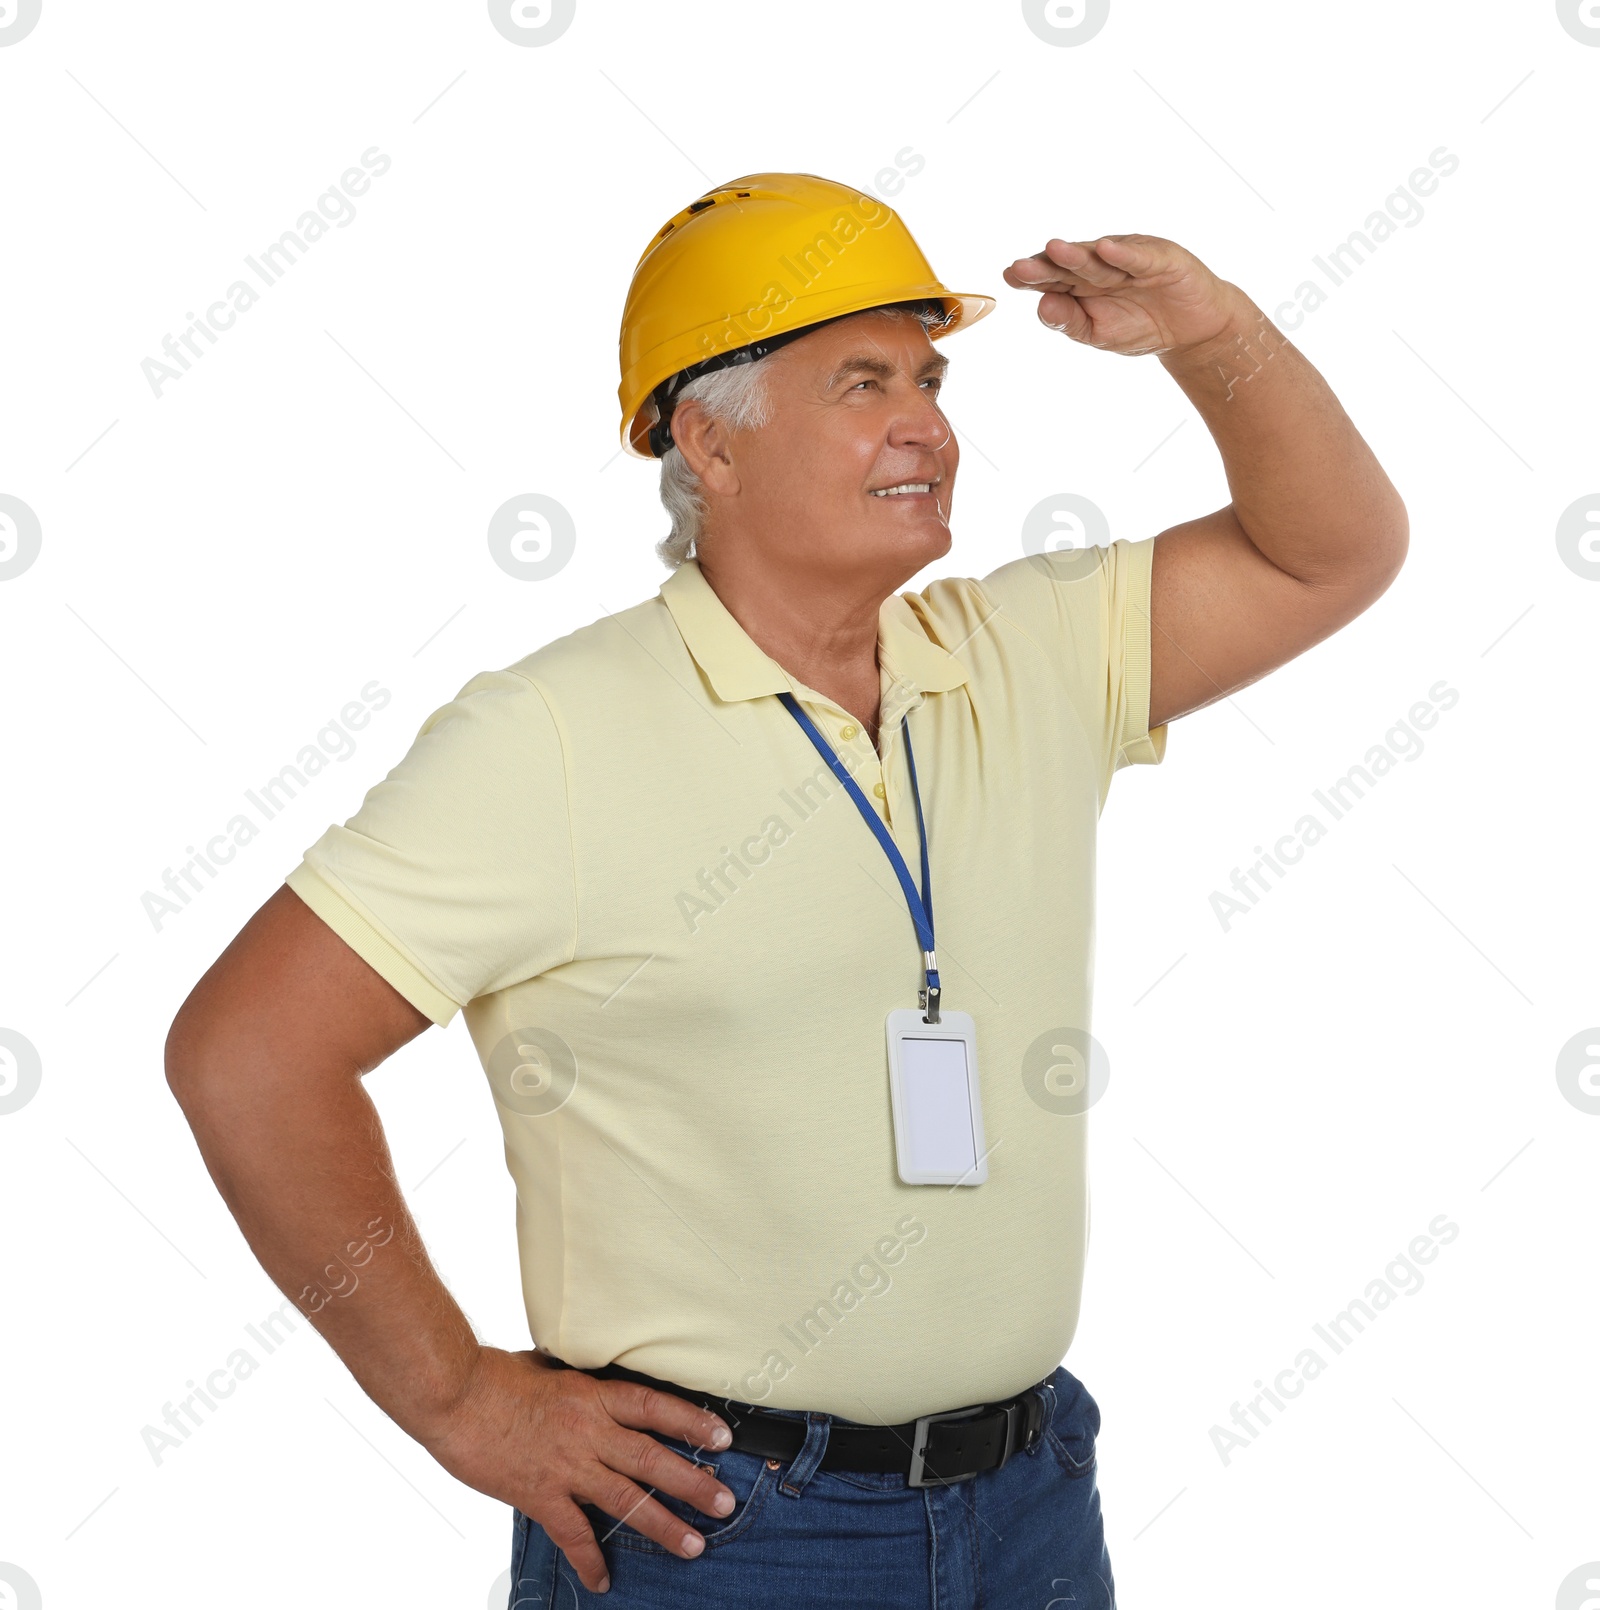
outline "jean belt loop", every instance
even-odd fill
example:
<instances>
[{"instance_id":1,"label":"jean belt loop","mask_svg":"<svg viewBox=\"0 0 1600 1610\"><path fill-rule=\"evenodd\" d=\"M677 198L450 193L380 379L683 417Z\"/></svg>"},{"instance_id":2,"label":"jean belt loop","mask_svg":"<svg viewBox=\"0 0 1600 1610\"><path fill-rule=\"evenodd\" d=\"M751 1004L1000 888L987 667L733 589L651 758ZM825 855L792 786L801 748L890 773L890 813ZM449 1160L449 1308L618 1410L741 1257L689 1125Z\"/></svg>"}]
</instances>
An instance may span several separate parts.
<instances>
[{"instance_id":1,"label":"jean belt loop","mask_svg":"<svg viewBox=\"0 0 1600 1610\"><path fill-rule=\"evenodd\" d=\"M806 1411L807 1432L802 1447L779 1483L780 1490L790 1497L798 1498L821 1463L828 1444L831 1427L831 1416L821 1411Z\"/></svg>"}]
</instances>

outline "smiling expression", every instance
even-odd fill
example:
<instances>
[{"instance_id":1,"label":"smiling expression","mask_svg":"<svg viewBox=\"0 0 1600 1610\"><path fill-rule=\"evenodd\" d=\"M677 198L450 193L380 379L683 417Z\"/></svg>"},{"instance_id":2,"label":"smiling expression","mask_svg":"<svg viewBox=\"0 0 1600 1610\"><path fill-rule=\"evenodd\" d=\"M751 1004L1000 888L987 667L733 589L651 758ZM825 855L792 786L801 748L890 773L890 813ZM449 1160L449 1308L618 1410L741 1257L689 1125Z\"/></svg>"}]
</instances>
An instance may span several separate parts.
<instances>
[{"instance_id":1,"label":"smiling expression","mask_svg":"<svg viewBox=\"0 0 1600 1610\"><path fill-rule=\"evenodd\" d=\"M950 513L960 450L939 401L948 359L938 352L915 316L903 315L856 315L834 321L762 360L771 408L767 425L725 436L725 463L709 465L703 473L709 495L708 542L730 535L768 550L781 567L803 553L809 569L827 570L840 579L882 580L888 592L951 548Z\"/></svg>"}]
</instances>

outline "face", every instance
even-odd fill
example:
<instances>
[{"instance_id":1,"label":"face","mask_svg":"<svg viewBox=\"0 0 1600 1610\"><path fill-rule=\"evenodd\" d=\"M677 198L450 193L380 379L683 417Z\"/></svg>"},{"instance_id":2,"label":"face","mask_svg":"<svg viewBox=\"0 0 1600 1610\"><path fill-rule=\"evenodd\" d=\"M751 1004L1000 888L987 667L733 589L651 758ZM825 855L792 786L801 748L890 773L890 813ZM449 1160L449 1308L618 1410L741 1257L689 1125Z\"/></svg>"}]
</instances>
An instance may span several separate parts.
<instances>
[{"instance_id":1,"label":"face","mask_svg":"<svg viewBox=\"0 0 1600 1610\"><path fill-rule=\"evenodd\" d=\"M842 584L890 592L951 548L949 518L960 449L938 402L947 363L914 316L898 313L891 317L858 315L834 322L762 359L771 405L769 424L743 433L711 428L703 440L714 452L699 472L706 483L710 510L703 547L711 556L736 544L780 570L826 571Z\"/></svg>"}]
</instances>

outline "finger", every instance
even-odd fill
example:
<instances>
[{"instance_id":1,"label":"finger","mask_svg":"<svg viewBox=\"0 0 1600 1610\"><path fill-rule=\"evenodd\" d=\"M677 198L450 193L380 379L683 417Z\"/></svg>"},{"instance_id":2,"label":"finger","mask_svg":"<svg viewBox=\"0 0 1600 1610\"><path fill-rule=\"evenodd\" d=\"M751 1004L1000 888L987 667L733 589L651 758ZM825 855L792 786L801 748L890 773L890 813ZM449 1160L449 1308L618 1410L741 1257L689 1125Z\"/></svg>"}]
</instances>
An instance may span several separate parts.
<instances>
[{"instance_id":1,"label":"finger","mask_svg":"<svg viewBox=\"0 0 1600 1610\"><path fill-rule=\"evenodd\" d=\"M657 1430L703 1449L721 1449L731 1445L731 1432L725 1421L685 1399L629 1381L604 1381L599 1384L600 1403L613 1420L624 1426Z\"/></svg>"},{"instance_id":2,"label":"finger","mask_svg":"<svg viewBox=\"0 0 1600 1610\"><path fill-rule=\"evenodd\" d=\"M573 1492L601 1508L620 1524L624 1523L683 1558L694 1558L704 1549L704 1539L698 1531L684 1522L634 1482L618 1472L596 1463L582 1479L582 1485L574 1484Z\"/></svg>"},{"instance_id":3,"label":"finger","mask_svg":"<svg viewBox=\"0 0 1600 1610\"><path fill-rule=\"evenodd\" d=\"M1052 329L1062 332L1074 339L1085 339L1092 330L1092 320L1074 295L1051 293L1041 297L1037 312L1040 321Z\"/></svg>"},{"instance_id":4,"label":"finger","mask_svg":"<svg viewBox=\"0 0 1600 1610\"><path fill-rule=\"evenodd\" d=\"M1073 273L1045 259L1018 259L1002 276L1016 288L1045 292L1052 291L1079 294L1093 293L1105 288L1087 275Z\"/></svg>"},{"instance_id":5,"label":"finger","mask_svg":"<svg viewBox=\"0 0 1600 1610\"><path fill-rule=\"evenodd\" d=\"M693 1463L648 1435L619 1429L615 1438L596 1446L595 1452L609 1467L638 1481L641 1485L669 1493L691 1504L709 1516L724 1518L735 1508L735 1496L717 1477L713 1469Z\"/></svg>"},{"instance_id":6,"label":"finger","mask_svg":"<svg viewBox=\"0 0 1600 1610\"><path fill-rule=\"evenodd\" d=\"M1098 254L1098 242L1070 242L1057 238L1047 242L1043 255L1049 261L1068 271L1076 279L1101 288L1123 283L1132 276L1123 269L1112 264Z\"/></svg>"},{"instance_id":7,"label":"finger","mask_svg":"<svg viewBox=\"0 0 1600 1610\"><path fill-rule=\"evenodd\" d=\"M1104 236L1094 243L1095 252L1103 260L1125 270L1132 276L1144 277L1179 266L1178 256L1179 248L1160 238L1141 235Z\"/></svg>"},{"instance_id":8,"label":"finger","mask_svg":"<svg viewBox=\"0 0 1600 1610\"><path fill-rule=\"evenodd\" d=\"M1073 275L1047 259L1037 256L1017 259L1002 272L1006 282L1019 289L1066 289L1076 286L1087 288L1088 282Z\"/></svg>"},{"instance_id":9,"label":"finger","mask_svg":"<svg viewBox=\"0 0 1600 1610\"><path fill-rule=\"evenodd\" d=\"M603 1553L589 1521L577 1504L567 1497L555 1501L530 1518L537 1520L551 1540L564 1554L587 1591L604 1592L609 1585L609 1576Z\"/></svg>"},{"instance_id":10,"label":"finger","mask_svg":"<svg viewBox=\"0 0 1600 1610\"><path fill-rule=\"evenodd\" d=\"M1007 283L1013 284L1016 289L1043 295L1084 295L1099 294L1098 289L1086 282L1069 281L1060 279L1048 280L1030 284L1011 281L1008 276Z\"/></svg>"}]
</instances>

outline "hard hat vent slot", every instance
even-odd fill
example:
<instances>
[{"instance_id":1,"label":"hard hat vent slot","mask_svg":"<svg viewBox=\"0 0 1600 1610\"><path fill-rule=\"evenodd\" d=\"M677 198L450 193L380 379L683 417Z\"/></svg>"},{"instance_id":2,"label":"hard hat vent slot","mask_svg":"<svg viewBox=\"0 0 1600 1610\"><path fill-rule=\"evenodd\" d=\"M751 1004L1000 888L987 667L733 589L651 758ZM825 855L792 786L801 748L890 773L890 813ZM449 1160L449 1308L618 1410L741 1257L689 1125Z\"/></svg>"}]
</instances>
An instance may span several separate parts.
<instances>
[{"instance_id":1,"label":"hard hat vent slot","mask_svg":"<svg viewBox=\"0 0 1600 1610\"><path fill-rule=\"evenodd\" d=\"M716 204L713 198L707 198L692 203L687 210L692 214L697 213Z\"/></svg>"}]
</instances>

